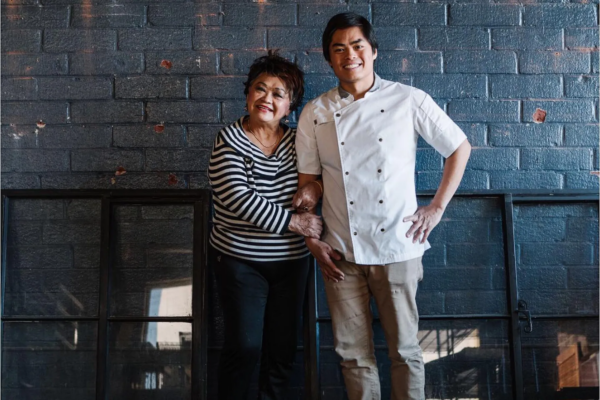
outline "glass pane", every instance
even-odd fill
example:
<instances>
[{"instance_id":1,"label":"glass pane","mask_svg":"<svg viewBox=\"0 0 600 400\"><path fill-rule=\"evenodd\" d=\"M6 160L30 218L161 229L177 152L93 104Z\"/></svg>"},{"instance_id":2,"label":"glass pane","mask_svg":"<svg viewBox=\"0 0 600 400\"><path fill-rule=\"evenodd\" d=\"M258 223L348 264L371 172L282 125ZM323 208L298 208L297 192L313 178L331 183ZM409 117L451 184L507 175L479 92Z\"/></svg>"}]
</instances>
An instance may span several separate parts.
<instances>
[{"instance_id":1,"label":"glass pane","mask_svg":"<svg viewBox=\"0 0 600 400\"><path fill-rule=\"evenodd\" d=\"M108 377L109 393L109 398L114 399L143 400L151 399L156 400L182 400L191 398L191 347L192 328L190 323L149 322L143 323L131 322L115 323L110 323L109 332L109 373Z\"/></svg>"},{"instance_id":2,"label":"glass pane","mask_svg":"<svg viewBox=\"0 0 600 400\"><path fill-rule=\"evenodd\" d=\"M508 338L508 323L500 320L483 320L461 321L420 321L419 335L425 365L426 381L425 391L427 399L499 399L508 400L512 398L509 343ZM346 398L344 391L344 382L339 363L340 359L335 353L333 346L333 337L330 323L320 323L321 389L323 393L329 393L332 398ZM380 323L373 323L377 363L379 369L382 393L382 398L390 398L391 388L390 363L387 353L387 346Z\"/></svg>"},{"instance_id":3,"label":"glass pane","mask_svg":"<svg viewBox=\"0 0 600 400\"><path fill-rule=\"evenodd\" d=\"M111 314L122 316L191 316L193 248L193 205L132 205L114 207L116 231L111 293Z\"/></svg>"},{"instance_id":4,"label":"glass pane","mask_svg":"<svg viewBox=\"0 0 600 400\"><path fill-rule=\"evenodd\" d=\"M51 399L70 400L95 400L96 370L97 326L96 322L4 322L2 340L2 399L11 400L47 400Z\"/></svg>"},{"instance_id":5,"label":"glass pane","mask_svg":"<svg viewBox=\"0 0 600 400\"><path fill-rule=\"evenodd\" d=\"M577 388L598 386L598 359L599 341L598 318L589 320L578 320L546 321L534 320L533 333L522 333L522 349L525 399L545 399L554 398L554 392L561 391L577 392ZM573 396L572 398L589 398L587 397Z\"/></svg>"},{"instance_id":6,"label":"glass pane","mask_svg":"<svg viewBox=\"0 0 600 400\"><path fill-rule=\"evenodd\" d=\"M37 316L96 316L98 309L99 268L100 260L100 214L101 204L99 200L75 199L43 200L33 199L12 199L9 203L6 270L6 288L4 310L4 315Z\"/></svg>"},{"instance_id":7,"label":"glass pane","mask_svg":"<svg viewBox=\"0 0 600 400\"><path fill-rule=\"evenodd\" d=\"M598 204L543 204L541 205L515 205L515 236L518 258L518 276L519 298L526 301L533 315L556 314L570 315L587 314L598 314L599 283L598 278Z\"/></svg>"},{"instance_id":8,"label":"glass pane","mask_svg":"<svg viewBox=\"0 0 600 400\"><path fill-rule=\"evenodd\" d=\"M417 299L420 315L484 314L507 315L506 276L504 265L504 251L501 207L503 203L498 199L465 198L455 197L448 206L442 221L432 232L428 239L431 245L423 257L424 277L419 285ZM319 316L330 317L322 279L319 272L318 291ZM419 204L429 204L430 198L419 198Z\"/></svg>"}]
</instances>

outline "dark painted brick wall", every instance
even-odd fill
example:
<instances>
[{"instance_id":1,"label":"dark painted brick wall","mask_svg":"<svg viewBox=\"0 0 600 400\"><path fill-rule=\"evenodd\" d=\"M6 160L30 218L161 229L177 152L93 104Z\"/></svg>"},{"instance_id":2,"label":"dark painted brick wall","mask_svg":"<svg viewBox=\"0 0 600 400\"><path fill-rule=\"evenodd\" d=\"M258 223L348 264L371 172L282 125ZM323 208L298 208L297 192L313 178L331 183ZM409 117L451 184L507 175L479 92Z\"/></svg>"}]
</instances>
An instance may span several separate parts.
<instances>
[{"instance_id":1,"label":"dark painted brick wall","mask_svg":"<svg viewBox=\"0 0 600 400\"><path fill-rule=\"evenodd\" d=\"M475 149L461 189L548 188L596 188L599 182L589 172L598 169L598 16L596 2L527 2L523 4L490 3L479 0L470 5L452 1L390 2L287 1L258 4L248 1L120 1L109 4L103 1L2 0L2 188L206 188L205 170L212 139L220 127L240 116L244 109L242 83L250 62L269 48L279 48L284 56L297 61L307 74L307 100L337 84L320 53L320 34L330 15L347 10L357 11L373 21L381 45L376 68L383 77L419 87L430 93L464 129ZM416 177L419 190L436 188L441 176L442 161L423 143L419 151ZM547 110L546 122L538 125L532 122L536 108ZM114 174L119 166L128 172L115 178ZM165 125L159 134L153 126Z\"/></svg>"}]
</instances>

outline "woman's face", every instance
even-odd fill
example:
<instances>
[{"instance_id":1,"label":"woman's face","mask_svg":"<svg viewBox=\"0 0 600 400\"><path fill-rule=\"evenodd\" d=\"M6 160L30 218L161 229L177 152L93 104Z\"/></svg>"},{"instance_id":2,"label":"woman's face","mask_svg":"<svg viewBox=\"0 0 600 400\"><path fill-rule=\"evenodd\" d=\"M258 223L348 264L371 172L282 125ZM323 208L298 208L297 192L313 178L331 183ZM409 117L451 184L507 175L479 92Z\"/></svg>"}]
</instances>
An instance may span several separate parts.
<instances>
[{"instance_id":1,"label":"woman's face","mask_svg":"<svg viewBox=\"0 0 600 400\"><path fill-rule=\"evenodd\" d=\"M246 100L248 111L251 117L255 120L261 121L265 123L274 122L278 122L290 113L291 94L285 86L282 80L266 73L262 73L251 84Z\"/></svg>"}]
</instances>

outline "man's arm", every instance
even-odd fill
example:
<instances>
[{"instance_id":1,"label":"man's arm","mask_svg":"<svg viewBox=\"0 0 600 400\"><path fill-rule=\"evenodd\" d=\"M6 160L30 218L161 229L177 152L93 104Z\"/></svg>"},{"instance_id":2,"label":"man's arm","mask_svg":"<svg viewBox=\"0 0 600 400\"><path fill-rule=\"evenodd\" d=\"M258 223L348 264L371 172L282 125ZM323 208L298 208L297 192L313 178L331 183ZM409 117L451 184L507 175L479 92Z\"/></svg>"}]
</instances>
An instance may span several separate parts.
<instances>
[{"instance_id":1,"label":"man's arm","mask_svg":"<svg viewBox=\"0 0 600 400\"><path fill-rule=\"evenodd\" d=\"M319 200L323 194L323 184L318 175L303 174L299 172L298 176L299 180L298 185L298 189L293 198L292 206L299 212L314 211Z\"/></svg>"},{"instance_id":2,"label":"man's arm","mask_svg":"<svg viewBox=\"0 0 600 400\"><path fill-rule=\"evenodd\" d=\"M420 243L424 243L432 230L439 223L444 212L448 204L454 195L462 179L471 151L471 146L466 139L459 146L446 160L440 185L434 197L429 205L419 208L414 215L403 218L404 223L412 220L413 224L406 235L408 237L413 236L413 243L420 239Z\"/></svg>"}]
</instances>

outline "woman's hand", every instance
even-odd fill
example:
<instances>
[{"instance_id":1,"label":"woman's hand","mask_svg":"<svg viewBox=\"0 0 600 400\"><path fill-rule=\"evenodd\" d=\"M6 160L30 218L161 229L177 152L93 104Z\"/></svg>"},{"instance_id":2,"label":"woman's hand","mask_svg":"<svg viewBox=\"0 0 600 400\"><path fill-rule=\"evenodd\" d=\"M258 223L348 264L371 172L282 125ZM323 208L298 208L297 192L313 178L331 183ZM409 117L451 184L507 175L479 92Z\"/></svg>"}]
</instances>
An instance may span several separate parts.
<instances>
[{"instance_id":1,"label":"woman's hand","mask_svg":"<svg viewBox=\"0 0 600 400\"><path fill-rule=\"evenodd\" d=\"M428 206L419 207L414 215L403 218L403 222L410 221L414 223L406 234L407 239L413 236L413 243L417 242L420 238L420 243L424 243L435 226L439 223L444 212L444 208L433 204L426 205Z\"/></svg>"},{"instance_id":2,"label":"woman's hand","mask_svg":"<svg viewBox=\"0 0 600 400\"><path fill-rule=\"evenodd\" d=\"M292 205L299 212L304 212L312 210L315 208L322 194L321 186L322 184L316 181L312 181L302 186L304 187L299 188L293 198Z\"/></svg>"},{"instance_id":3,"label":"woman's hand","mask_svg":"<svg viewBox=\"0 0 600 400\"><path fill-rule=\"evenodd\" d=\"M288 228L291 231L299 234L303 236L312 238L319 239L322 231L322 224L321 217L310 213L304 213L300 214L293 214Z\"/></svg>"},{"instance_id":4,"label":"woman's hand","mask_svg":"<svg viewBox=\"0 0 600 400\"><path fill-rule=\"evenodd\" d=\"M341 258L340 254L334 250L326 243L315 239L307 238L305 241L308 248L317 261L325 280L336 282L344 280L344 273L336 267L332 260L340 260Z\"/></svg>"}]
</instances>

